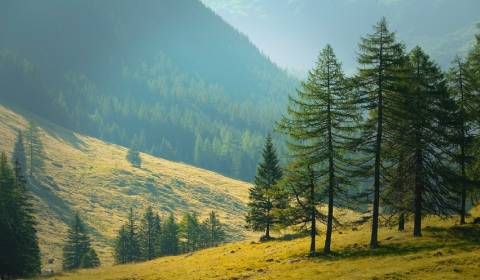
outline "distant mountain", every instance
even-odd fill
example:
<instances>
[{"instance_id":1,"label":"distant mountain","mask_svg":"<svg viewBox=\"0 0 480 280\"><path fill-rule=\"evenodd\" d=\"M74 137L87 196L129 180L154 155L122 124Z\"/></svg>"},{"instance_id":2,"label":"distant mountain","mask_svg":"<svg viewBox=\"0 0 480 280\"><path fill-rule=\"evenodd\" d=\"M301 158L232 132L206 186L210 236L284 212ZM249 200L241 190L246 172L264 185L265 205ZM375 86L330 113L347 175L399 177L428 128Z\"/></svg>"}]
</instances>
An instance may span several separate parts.
<instances>
[{"instance_id":1,"label":"distant mountain","mask_svg":"<svg viewBox=\"0 0 480 280\"><path fill-rule=\"evenodd\" d=\"M27 152L27 167L30 172L30 155L33 154L33 176L30 180L29 189L34 198L34 206L37 219L43 266L59 272L62 262L62 250L68 227L74 213L78 211L87 225L95 247L104 265L113 264L113 240L119 228L126 221L130 206L134 208L138 218L149 205L164 218L170 213L174 213L179 221L185 212L196 212L203 219L213 210L217 212L220 218L227 226L227 230L230 240L237 240L248 236L243 222L250 184L225 177L217 173L147 155L141 154L142 164L140 168L133 167L126 159L127 148L114 145L64 129L32 114L8 108L0 105L0 149L10 157L17 132L24 131L24 138L26 146L33 134L34 144L33 153ZM34 133L25 133L30 127L34 127ZM53 264L47 263L48 259L54 259Z\"/></svg>"},{"instance_id":2,"label":"distant mountain","mask_svg":"<svg viewBox=\"0 0 480 280\"><path fill-rule=\"evenodd\" d=\"M404 41L409 50L418 44L425 48L430 55L443 67L448 67L456 54L464 55L474 42L474 34L480 31L474 26L480 19L480 1L476 0L336 0L239 0L232 1L216 0L202 0L228 22L247 35L254 43L277 63L303 76L313 66L319 51L327 43L332 45L348 73L355 73L357 65L356 55L359 38L372 31L372 26L384 15L387 19L392 31L396 31L400 40Z\"/></svg>"},{"instance_id":3,"label":"distant mountain","mask_svg":"<svg viewBox=\"0 0 480 280\"><path fill-rule=\"evenodd\" d=\"M287 95L293 91L297 82L265 57L249 40L197 0L146 0L141 2L129 0L44 0L5 0L0 3L0 100L21 107L67 128L125 146L133 146L150 154L215 170L227 175L248 180L252 180L263 139L284 107Z\"/></svg>"}]
</instances>

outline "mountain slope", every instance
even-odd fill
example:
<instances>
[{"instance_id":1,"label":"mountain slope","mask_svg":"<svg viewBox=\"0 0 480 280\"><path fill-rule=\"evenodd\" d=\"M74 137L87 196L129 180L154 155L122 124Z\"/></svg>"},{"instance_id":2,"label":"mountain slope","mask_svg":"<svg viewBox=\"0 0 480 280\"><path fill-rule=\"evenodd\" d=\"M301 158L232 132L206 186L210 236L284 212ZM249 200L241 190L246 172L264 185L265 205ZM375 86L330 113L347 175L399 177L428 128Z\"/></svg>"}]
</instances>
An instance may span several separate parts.
<instances>
[{"instance_id":1,"label":"mountain slope","mask_svg":"<svg viewBox=\"0 0 480 280\"><path fill-rule=\"evenodd\" d=\"M185 162L247 180L252 180L263 139L284 108L288 94L293 91L296 81L262 55L250 41L197 0L145 0L140 4L130 0L75 0L71 1L55 0L40 1L24 0L7 0L0 3L0 100L14 104L67 128L124 146L137 146L140 150L172 160Z\"/></svg>"},{"instance_id":2,"label":"mountain slope","mask_svg":"<svg viewBox=\"0 0 480 280\"><path fill-rule=\"evenodd\" d=\"M478 264L480 260L480 226L452 226L453 220L440 220L435 218L427 220L423 238L415 238L411 236L411 230L409 226L406 232L399 232L394 229L381 228L380 233L381 247L376 250L368 249L369 233L369 225L365 224L353 230L349 228L340 228L333 236L334 255L328 257L322 256L315 258L307 257L309 242L308 237L291 240L281 240L262 243L250 242L240 242L200 251L193 254L162 258L141 264L126 265L54 275L54 279L71 279L75 280L92 279L254 279L478 279L480 272Z\"/></svg>"},{"instance_id":3,"label":"mountain slope","mask_svg":"<svg viewBox=\"0 0 480 280\"><path fill-rule=\"evenodd\" d=\"M35 123L34 143L38 143L33 153L34 162L32 190L38 215L39 231L43 264L53 258L55 264L46 266L57 271L61 264L61 252L67 228L66 226L75 210L79 212L89 228L96 248L103 263L108 265L112 263L112 240L120 226L125 222L129 208L133 207L139 216L147 206L152 206L155 211L160 211L163 217L169 212L174 212L178 218L182 213L195 211L204 219L212 209L216 211L223 222L228 223L227 229L231 239L240 239L246 236L243 219L248 193L249 184L221 176L216 173L193 167L185 164L172 162L141 153L142 163L141 168L134 168L125 159L127 150L123 147L107 143L94 138L71 132L30 114L20 114L0 105L0 150L11 153L18 129L26 132L30 121ZM29 134L24 136L28 144Z\"/></svg>"}]
</instances>

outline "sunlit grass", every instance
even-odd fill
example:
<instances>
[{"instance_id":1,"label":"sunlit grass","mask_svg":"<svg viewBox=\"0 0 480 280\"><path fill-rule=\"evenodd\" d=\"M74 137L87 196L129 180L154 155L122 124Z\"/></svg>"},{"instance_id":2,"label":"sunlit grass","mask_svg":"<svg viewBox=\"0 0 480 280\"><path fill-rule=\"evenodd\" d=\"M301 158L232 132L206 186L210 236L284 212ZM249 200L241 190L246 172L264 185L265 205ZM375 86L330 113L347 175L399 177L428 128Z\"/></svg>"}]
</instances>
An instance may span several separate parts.
<instances>
[{"instance_id":1,"label":"sunlit grass","mask_svg":"<svg viewBox=\"0 0 480 280\"><path fill-rule=\"evenodd\" d=\"M229 232L234 239L242 239L250 234L245 231L243 218L247 199L249 184L198 168L157 158L146 154L142 154L142 168L135 168L125 159L127 151L124 147L106 143L97 139L80 135L61 128L27 113L15 113L6 107L0 106L0 149L11 154L17 131L27 129L29 120L35 121L39 128L38 132L43 147L40 156L42 170L35 173L36 186L33 190L36 199L37 219L44 268L52 268L56 271L60 270L63 241L66 235L66 225L74 211L78 211L89 228L95 246L103 265L112 265L112 241L121 224L125 221L129 207L134 207L140 216L146 207L151 206L165 216L169 210L174 212L179 219L185 211L196 211L203 220L212 209L217 212L221 220L229 224ZM54 264L47 264L47 259L54 259ZM25 138L28 143L28 135Z\"/></svg>"}]
</instances>

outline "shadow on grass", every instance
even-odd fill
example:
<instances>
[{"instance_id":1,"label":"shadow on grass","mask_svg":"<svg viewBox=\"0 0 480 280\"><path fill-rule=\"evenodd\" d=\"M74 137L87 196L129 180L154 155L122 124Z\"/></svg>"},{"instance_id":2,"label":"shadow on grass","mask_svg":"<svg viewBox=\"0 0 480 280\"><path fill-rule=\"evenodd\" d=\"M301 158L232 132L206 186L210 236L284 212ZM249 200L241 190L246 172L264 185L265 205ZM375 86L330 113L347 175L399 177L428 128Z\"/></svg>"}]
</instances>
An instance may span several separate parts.
<instances>
[{"instance_id":1,"label":"shadow on grass","mask_svg":"<svg viewBox=\"0 0 480 280\"><path fill-rule=\"evenodd\" d=\"M434 237L447 239L454 242L457 241L457 242L472 243L477 245L480 244L480 225L463 225L461 226L455 226L447 228L441 227L427 227L424 231L429 233L433 235Z\"/></svg>"},{"instance_id":2,"label":"shadow on grass","mask_svg":"<svg viewBox=\"0 0 480 280\"><path fill-rule=\"evenodd\" d=\"M363 248L357 248L353 247L344 249L344 250L333 252L328 255L319 254L317 257L330 260L339 260L351 258L359 258L373 256L398 256L412 254L421 252L426 251L433 251L445 246L442 244L438 243L436 244L428 244L408 245L394 244L380 245L377 249Z\"/></svg>"}]
</instances>

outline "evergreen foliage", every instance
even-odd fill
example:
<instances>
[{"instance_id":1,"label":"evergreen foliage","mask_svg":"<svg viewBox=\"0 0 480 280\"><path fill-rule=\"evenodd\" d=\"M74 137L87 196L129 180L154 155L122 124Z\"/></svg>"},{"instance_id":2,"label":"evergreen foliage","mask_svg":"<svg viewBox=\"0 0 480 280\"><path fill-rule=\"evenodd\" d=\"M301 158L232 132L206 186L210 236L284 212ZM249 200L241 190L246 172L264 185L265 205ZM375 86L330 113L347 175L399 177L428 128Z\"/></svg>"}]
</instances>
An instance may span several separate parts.
<instances>
[{"instance_id":1,"label":"evergreen foliage","mask_svg":"<svg viewBox=\"0 0 480 280\"><path fill-rule=\"evenodd\" d=\"M226 235L224 230L223 225L217 217L216 213L217 212L214 211L210 212L209 216L203 223L203 228L205 229L206 233L206 243L205 247L212 247L216 246L225 241Z\"/></svg>"},{"instance_id":2,"label":"evergreen foliage","mask_svg":"<svg viewBox=\"0 0 480 280\"><path fill-rule=\"evenodd\" d=\"M146 260L150 260L160 255L159 241L161 234L161 230L160 219L158 215L154 215L151 207L148 207L144 215L139 228L139 236L141 255L141 259Z\"/></svg>"},{"instance_id":3,"label":"evergreen foliage","mask_svg":"<svg viewBox=\"0 0 480 280\"><path fill-rule=\"evenodd\" d=\"M246 217L246 221L250 229L257 231L265 231L264 238L269 240L271 227L279 221L276 218L275 211L284 208L286 202L282 192L278 189L277 183L282 177L282 170L279 165L279 161L270 135L266 137L265 145L262 156L262 161L258 164L254 185L249 191L249 196L250 200L248 204L248 212Z\"/></svg>"},{"instance_id":4,"label":"evergreen foliage","mask_svg":"<svg viewBox=\"0 0 480 280\"><path fill-rule=\"evenodd\" d=\"M454 157L458 167L458 175L460 199L460 224L465 224L467 194L473 194L477 184L469 177L468 170L472 170L472 165L475 160L475 156L473 146L474 140L478 133L477 131L478 125L476 124L480 102L479 96L474 91L474 85L469 77L468 65L458 55L453 61L450 69L448 73L449 89L453 99L456 104L456 109L453 115L456 121L455 124L454 134L456 142L456 152Z\"/></svg>"},{"instance_id":5,"label":"evergreen foliage","mask_svg":"<svg viewBox=\"0 0 480 280\"><path fill-rule=\"evenodd\" d=\"M334 217L333 211L334 207L334 197L345 199L346 192L352 185L352 171L354 167L350 151L355 134L358 121L360 117L357 112L354 97L350 91L348 83L342 71L331 46L327 45L320 53L316 66L309 74L306 82L302 83L302 90L298 90L298 98L290 98L290 103L288 109L288 116L284 118L280 124L280 128L288 135L289 139L287 145L290 151L290 155L296 160L295 169L305 164L313 174L313 182L304 186L311 189L314 193L298 191L293 192L295 196L307 195L309 199L307 217L313 213L318 201L325 201L320 197L327 197L326 201L328 205L327 228L324 253L328 254L330 250L331 239ZM294 171L293 176L298 179L298 172ZM287 181L294 184L291 178Z\"/></svg>"},{"instance_id":6,"label":"evergreen foliage","mask_svg":"<svg viewBox=\"0 0 480 280\"><path fill-rule=\"evenodd\" d=\"M94 250L91 246L90 238L89 237L85 226L78 213L76 213L68 231L66 243L63 249L63 270L70 270L82 268L90 268L95 267L100 265L100 262Z\"/></svg>"},{"instance_id":7,"label":"evergreen foliage","mask_svg":"<svg viewBox=\"0 0 480 280\"><path fill-rule=\"evenodd\" d=\"M136 148L134 147L132 147L128 149L128 150L126 158L132 165L139 168L140 166L141 168L141 159L140 154Z\"/></svg>"},{"instance_id":8,"label":"evergreen foliage","mask_svg":"<svg viewBox=\"0 0 480 280\"><path fill-rule=\"evenodd\" d=\"M173 213L171 213L162 225L161 245L161 249L162 255L174 255L178 254L179 250L179 228L175 220Z\"/></svg>"},{"instance_id":9,"label":"evergreen foliage","mask_svg":"<svg viewBox=\"0 0 480 280\"><path fill-rule=\"evenodd\" d=\"M360 173L368 180L373 179L372 228L370 244L372 248L378 247L378 227L380 203L380 196L384 178L386 175L384 171L386 167L382 158L382 147L391 140L390 131L385 131L385 123L395 123L395 109L397 105L400 86L402 79L405 61L404 46L396 41L394 32L389 32L386 19L382 18L374 27L374 32L361 39L359 46L360 53L358 59L360 67L356 80L359 91L358 101L362 108L368 110L368 118L362 126L362 133L358 145L358 149L364 155L361 166Z\"/></svg>"},{"instance_id":10,"label":"evergreen foliage","mask_svg":"<svg viewBox=\"0 0 480 280\"><path fill-rule=\"evenodd\" d=\"M0 249L0 277L4 278L11 277L24 277L33 276L40 273L40 251L38 243L35 217L34 216L35 212L32 203L32 198L27 188L26 161L22 132L19 132L16 139L12 156L13 170L7 160L6 156L3 152L0 159Z\"/></svg>"}]
</instances>

